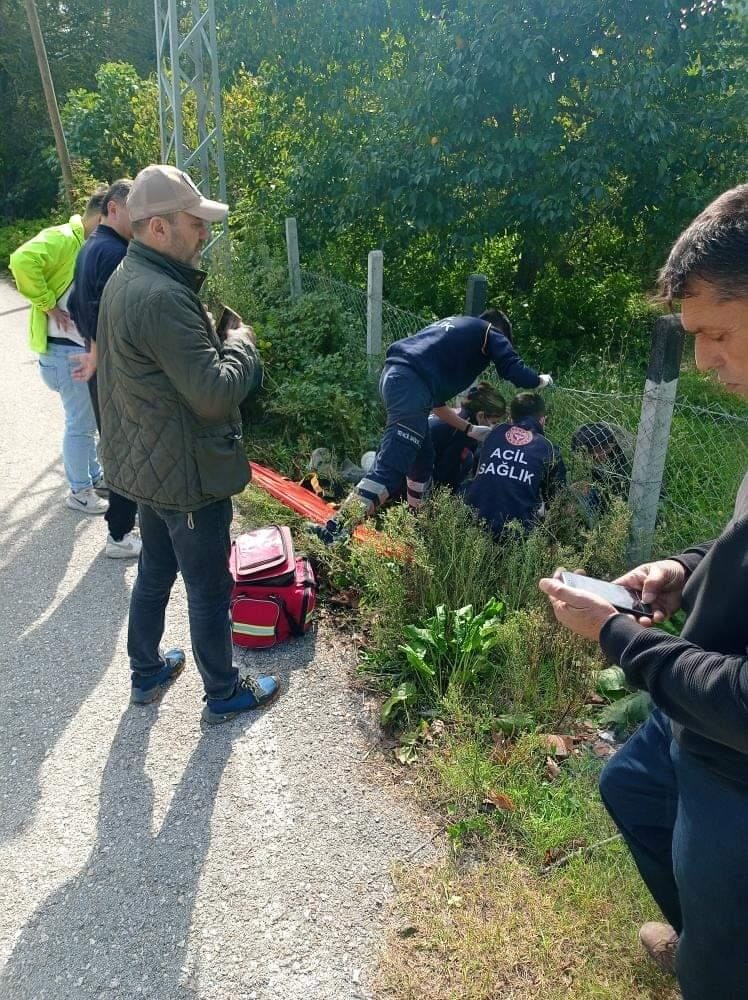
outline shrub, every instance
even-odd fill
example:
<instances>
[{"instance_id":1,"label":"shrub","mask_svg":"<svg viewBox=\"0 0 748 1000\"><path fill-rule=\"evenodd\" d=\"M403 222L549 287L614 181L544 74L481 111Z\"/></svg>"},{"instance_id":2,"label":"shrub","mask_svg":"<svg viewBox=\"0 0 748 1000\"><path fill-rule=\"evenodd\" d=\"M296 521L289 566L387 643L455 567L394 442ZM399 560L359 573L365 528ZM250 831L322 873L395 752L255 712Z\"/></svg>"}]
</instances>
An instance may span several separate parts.
<instances>
[{"instance_id":1,"label":"shrub","mask_svg":"<svg viewBox=\"0 0 748 1000\"><path fill-rule=\"evenodd\" d=\"M364 591L364 606L371 610L373 648L364 667L385 680L396 695L387 710L389 721L424 710L457 715L467 706L473 715L528 717L530 722L557 724L576 710L588 689L595 662L586 643L554 624L545 597L538 589L538 580L560 564L583 567L595 575L612 576L621 569L628 528L628 511L622 503L613 503L605 517L591 530L577 522L564 545L557 538L558 519L552 516L527 537L515 526L497 543L474 519L467 505L447 491L438 491L417 519L403 506L393 507L383 515L383 530L394 551L407 550L407 559L382 558L381 549L358 546L351 550L351 560ZM470 647L474 633L480 640Z\"/></svg>"},{"instance_id":2,"label":"shrub","mask_svg":"<svg viewBox=\"0 0 748 1000\"><path fill-rule=\"evenodd\" d=\"M19 246L45 228L60 222L62 219L54 216L35 219L19 220L0 226L0 271L7 271L10 256Z\"/></svg>"},{"instance_id":3,"label":"shrub","mask_svg":"<svg viewBox=\"0 0 748 1000\"><path fill-rule=\"evenodd\" d=\"M382 410L376 403L376 384L371 378L363 349L364 335L356 320L332 293L313 292L290 300L286 267L271 251L270 242L261 224L253 227L249 216L240 211L237 223L244 235L229 263L212 278L209 289L210 299L230 304L254 326L265 369L262 392L245 408L247 446L253 458L260 456L284 472L299 473L313 448L326 445L340 461L347 456L354 461L377 442L382 422Z\"/></svg>"}]
</instances>

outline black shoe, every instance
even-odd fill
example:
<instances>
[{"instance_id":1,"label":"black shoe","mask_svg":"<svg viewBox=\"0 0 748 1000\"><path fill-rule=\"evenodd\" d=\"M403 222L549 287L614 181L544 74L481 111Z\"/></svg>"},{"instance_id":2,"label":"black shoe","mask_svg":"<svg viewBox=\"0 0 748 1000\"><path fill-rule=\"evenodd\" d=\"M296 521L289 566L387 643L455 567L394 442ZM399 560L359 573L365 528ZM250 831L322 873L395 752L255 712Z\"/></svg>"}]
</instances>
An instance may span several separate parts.
<instances>
[{"instance_id":1,"label":"black shoe","mask_svg":"<svg viewBox=\"0 0 748 1000\"><path fill-rule=\"evenodd\" d=\"M304 526L305 530L310 534L315 536L327 547L345 540L349 537L349 533L342 524L334 519L330 519L323 525L313 522L306 522Z\"/></svg>"},{"instance_id":2,"label":"black shoe","mask_svg":"<svg viewBox=\"0 0 748 1000\"><path fill-rule=\"evenodd\" d=\"M184 650L176 648L170 650L163 654L164 666L159 672L147 678L140 678L136 681L133 681L130 700L131 704L145 705L157 700L178 677L184 669L186 661Z\"/></svg>"}]
</instances>

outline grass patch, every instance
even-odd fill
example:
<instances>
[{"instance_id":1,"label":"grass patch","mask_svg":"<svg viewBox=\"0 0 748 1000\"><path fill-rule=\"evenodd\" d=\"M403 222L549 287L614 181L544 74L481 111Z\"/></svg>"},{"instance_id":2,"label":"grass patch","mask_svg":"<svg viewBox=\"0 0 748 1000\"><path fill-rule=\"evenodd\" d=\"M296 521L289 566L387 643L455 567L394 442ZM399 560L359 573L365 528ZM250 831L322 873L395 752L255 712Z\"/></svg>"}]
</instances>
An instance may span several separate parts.
<instances>
[{"instance_id":1,"label":"grass patch","mask_svg":"<svg viewBox=\"0 0 748 1000\"><path fill-rule=\"evenodd\" d=\"M290 508L282 504L263 490L250 484L245 489L242 493L233 498L238 524L244 532L271 524L279 524L288 525L291 529L295 543L306 539L303 530L304 519Z\"/></svg>"},{"instance_id":2,"label":"grass patch","mask_svg":"<svg viewBox=\"0 0 748 1000\"><path fill-rule=\"evenodd\" d=\"M372 649L365 668L392 690L401 689L402 696L392 707L389 722L403 717L408 724L424 712L452 716L464 711L472 716L527 715L540 725L556 725L575 714L590 687L592 673L599 664L586 643L556 625L536 584L559 564L583 568L595 575L609 575L620 565L628 528L628 513L622 504L613 504L609 514L593 529L584 528L578 517L570 521L562 503L545 524L526 538L519 530L511 531L499 543L474 520L471 510L449 492L440 491L416 519L401 505L383 515L384 536L410 553L407 560L387 559L370 547L352 546L349 571L362 587L364 605L370 612ZM498 600L502 607L487 619L486 613Z\"/></svg>"},{"instance_id":3,"label":"grass patch","mask_svg":"<svg viewBox=\"0 0 748 1000\"><path fill-rule=\"evenodd\" d=\"M444 812L453 849L448 859L433 866L402 868L395 873L398 920L382 958L379 996L407 1000L428 996L440 1000L487 1000L500 997L548 1000L629 1000L633 997L670 1000L679 996L672 982L649 963L635 940L639 924L658 915L622 842L614 840L573 858L566 865L543 874L544 861L606 840L616 833L600 802L596 787L600 763L590 752L568 759L553 778L546 771L546 750L537 735L525 734L511 746L467 722L447 729L446 735L413 772L424 795ZM490 801L503 802L507 808L484 811Z\"/></svg>"},{"instance_id":4,"label":"grass patch","mask_svg":"<svg viewBox=\"0 0 748 1000\"><path fill-rule=\"evenodd\" d=\"M573 863L558 876L540 877L504 848L494 847L481 863L468 869L451 859L432 867L402 868L394 874L402 931L392 934L380 970L378 995L396 1000L493 1000L500 997L516 1000L630 1000L634 997L650 1000L674 1000L679 995L672 982L644 960L636 942L636 927L653 913L643 893L639 893L624 850L616 844L588 862Z\"/></svg>"}]
</instances>

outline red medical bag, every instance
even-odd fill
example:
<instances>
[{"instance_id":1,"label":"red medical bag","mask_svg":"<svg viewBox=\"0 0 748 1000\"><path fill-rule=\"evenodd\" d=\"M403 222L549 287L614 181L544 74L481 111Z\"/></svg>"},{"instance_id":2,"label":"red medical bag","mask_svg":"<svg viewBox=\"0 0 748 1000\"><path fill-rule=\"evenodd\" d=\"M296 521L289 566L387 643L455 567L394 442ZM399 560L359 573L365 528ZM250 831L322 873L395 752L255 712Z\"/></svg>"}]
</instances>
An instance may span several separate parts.
<instances>
[{"instance_id":1,"label":"red medical bag","mask_svg":"<svg viewBox=\"0 0 748 1000\"><path fill-rule=\"evenodd\" d=\"M304 557L295 555L290 529L285 526L271 525L238 536L231 546L230 567L234 582L230 609L233 641L239 645L255 648L268 648L293 636L302 635L311 627L316 600L316 583L311 563Z\"/></svg>"}]
</instances>

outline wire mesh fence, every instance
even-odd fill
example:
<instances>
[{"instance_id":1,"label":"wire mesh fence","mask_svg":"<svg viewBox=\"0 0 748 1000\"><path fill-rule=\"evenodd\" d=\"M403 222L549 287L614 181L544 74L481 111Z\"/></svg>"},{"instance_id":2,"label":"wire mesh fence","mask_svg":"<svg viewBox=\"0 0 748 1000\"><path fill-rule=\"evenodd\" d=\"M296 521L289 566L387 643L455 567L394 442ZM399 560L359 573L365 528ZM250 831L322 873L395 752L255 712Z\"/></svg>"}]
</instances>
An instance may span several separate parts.
<instances>
[{"instance_id":1,"label":"wire mesh fence","mask_svg":"<svg viewBox=\"0 0 748 1000\"><path fill-rule=\"evenodd\" d=\"M334 297L339 303L342 309L350 315L354 324L350 346L360 349L363 354L366 350L367 314L367 291L326 275L301 269L301 287L303 293L323 292ZM383 301L382 306L382 355L393 342L413 334L429 323L429 319Z\"/></svg>"},{"instance_id":2,"label":"wire mesh fence","mask_svg":"<svg viewBox=\"0 0 748 1000\"><path fill-rule=\"evenodd\" d=\"M670 434L658 523L657 548L667 548L667 541L676 540L683 546L715 537L731 517L735 497L740 483L748 468L748 417L717 407L701 407L676 399Z\"/></svg>"},{"instance_id":3,"label":"wire mesh fence","mask_svg":"<svg viewBox=\"0 0 748 1000\"><path fill-rule=\"evenodd\" d=\"M748 417L716 406L702 407L676 397L659 496L653 554L661 555L716 536L730 519L735 494L748 466ZM547 394L550 412L547 428L548 436L561 447L568 469L569 481L582 506L587 504L593 517L596 497L602 492L628 500L631 487L634 456L642 410L643 392L603 392L570 387L560 384ZM367 291L325 275L301 270L302 292L324 292L335 297L351 318L351 350L366 355L367 335ZM380 362L388 347L396 340L410 336L428 324L432 320L382 301L382 355L373 360ZM511 384L498 382L487 373L509 400L516 390Z\"/></svg>"}]
</instances>

